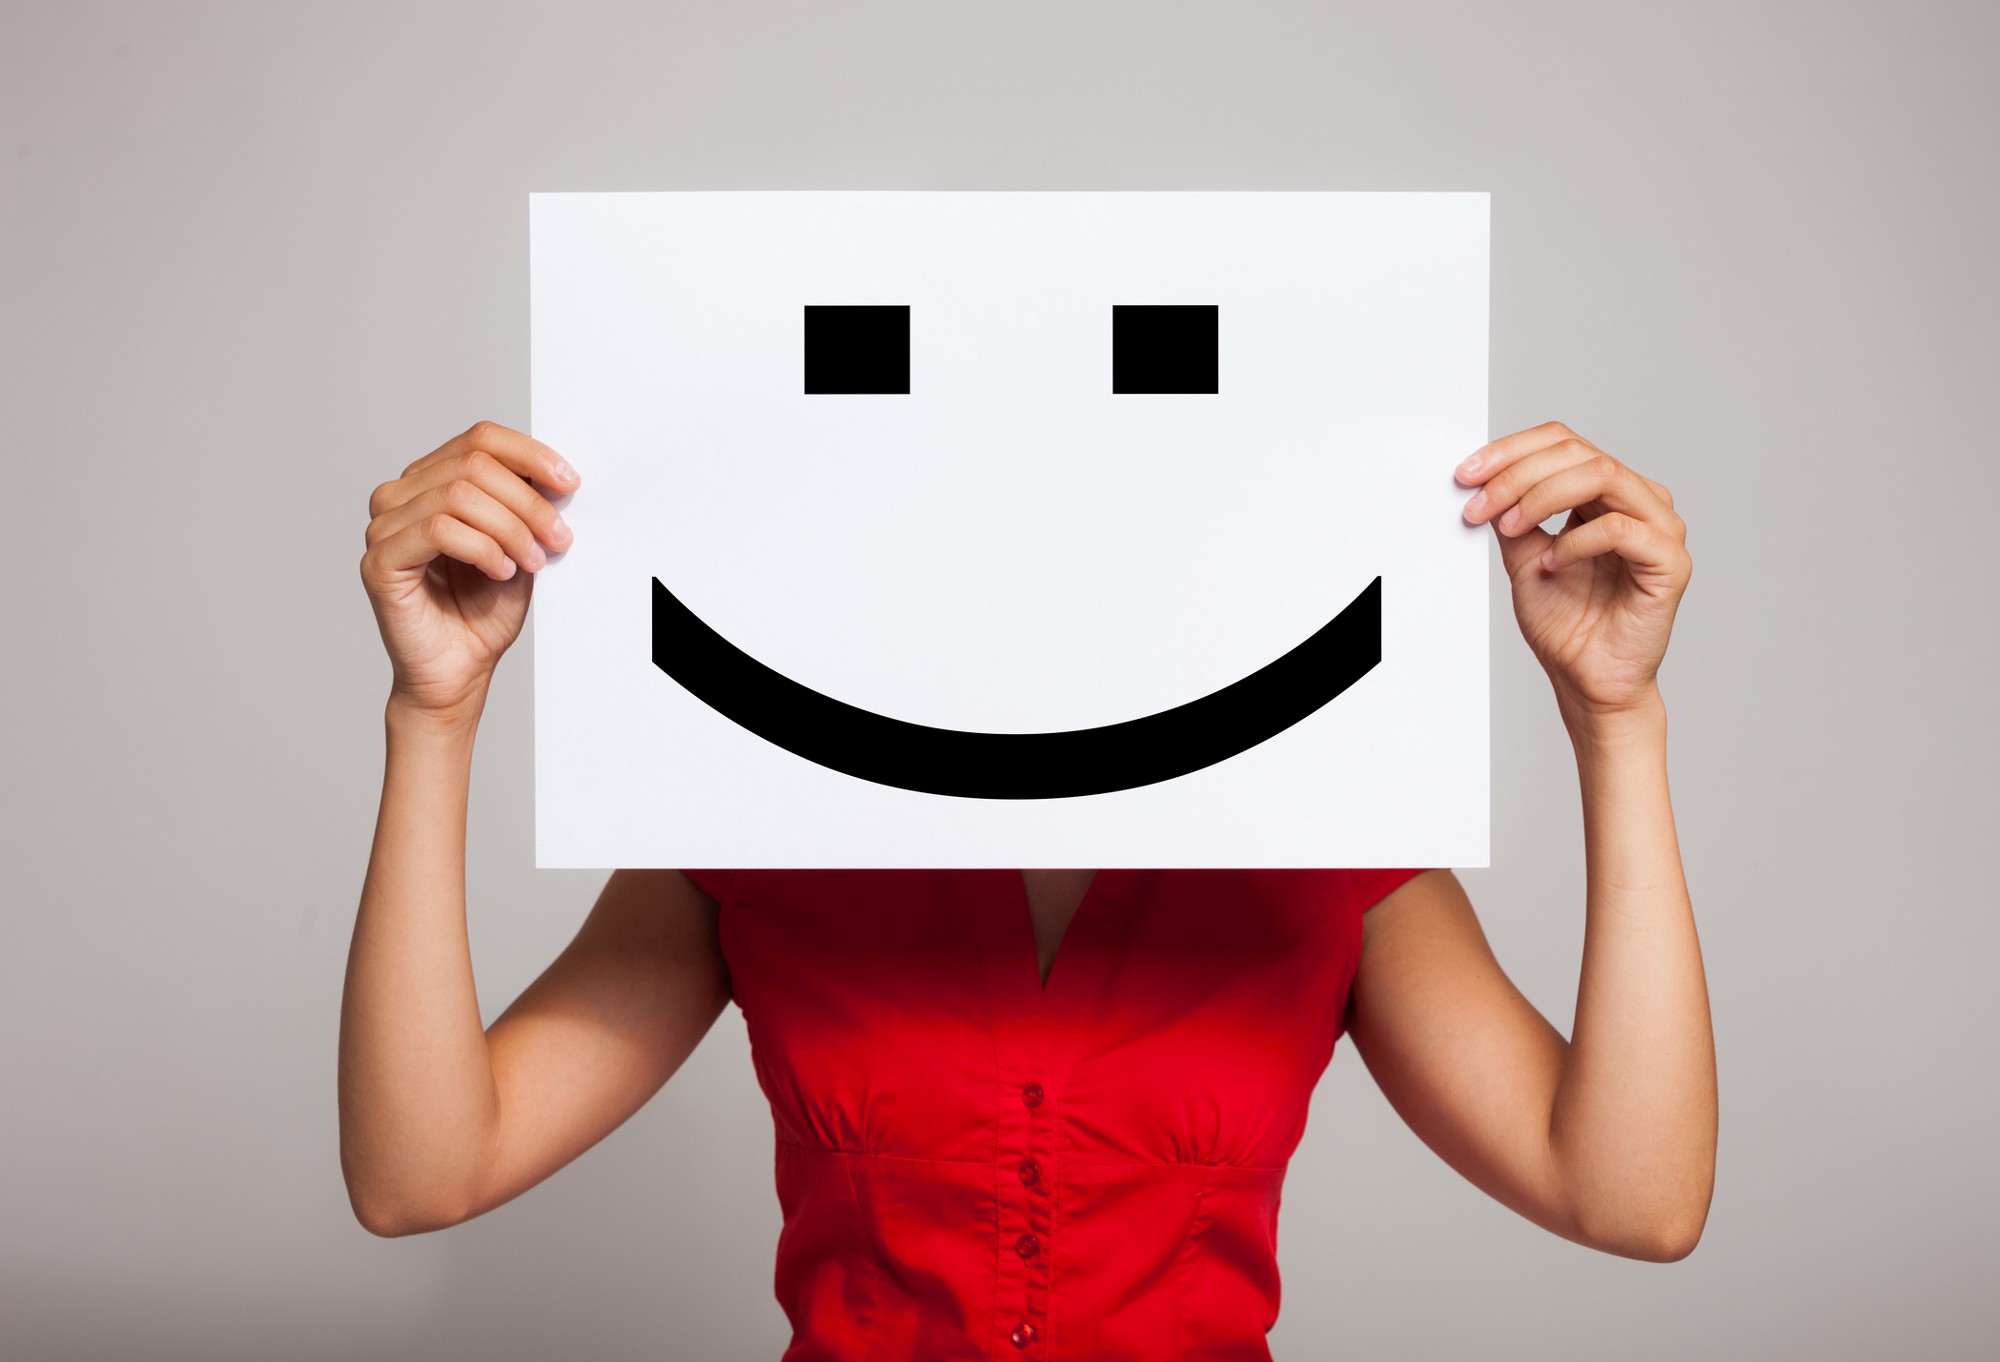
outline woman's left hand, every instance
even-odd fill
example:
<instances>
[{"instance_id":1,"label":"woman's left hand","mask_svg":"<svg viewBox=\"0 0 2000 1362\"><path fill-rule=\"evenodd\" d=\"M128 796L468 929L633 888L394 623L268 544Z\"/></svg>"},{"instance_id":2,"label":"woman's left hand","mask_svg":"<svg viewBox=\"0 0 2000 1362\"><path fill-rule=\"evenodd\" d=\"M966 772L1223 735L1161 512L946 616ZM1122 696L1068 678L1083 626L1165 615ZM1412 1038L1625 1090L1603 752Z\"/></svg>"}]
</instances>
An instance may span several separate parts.
<instances>
[{"instance_id":1,"label":"woman's left hand","mask_svg":"<svg viewBox=\"0 0 2000 1362\"><path fill-rule=\"evenodd\" d=\"M1527 642L1549 675L1567 718L1596 719L1639 708L1657 700L1656 673L1666 648L1676 609L1692 572L1684 525L1666 488L1598 449L1557 421L1495 440L1474 453L1456 471L1460 483L1480 488L1463 509L1469 523L1493 523L1510 581L1517 618ZM1540 529L1540 522L1565 510L1570 513L1557 536Z\"/></svg>"}]
</instances>

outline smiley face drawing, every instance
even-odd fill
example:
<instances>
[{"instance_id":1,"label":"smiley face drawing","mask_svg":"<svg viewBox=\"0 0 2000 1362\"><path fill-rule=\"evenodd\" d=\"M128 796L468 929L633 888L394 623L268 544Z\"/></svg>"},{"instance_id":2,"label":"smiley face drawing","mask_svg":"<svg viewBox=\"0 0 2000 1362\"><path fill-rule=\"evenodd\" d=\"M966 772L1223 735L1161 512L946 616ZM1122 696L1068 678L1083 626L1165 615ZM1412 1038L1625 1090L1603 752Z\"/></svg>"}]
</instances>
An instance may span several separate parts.
<instances>
[{"instance_id":1,"label":"smiley face drawing","mask_svg":"<svg viewBox=\"0 0 2000 1362\"><path fill-rule=\"evenodd\" d=\"M534 433L573 454L590 488L562 503L579 545L541 574L536 601L538 864L1033 864L1147 849L1128 863L1393 864L1448 841L1459 865L1484 856L1484 540L1458 520L1450 467L1484 439L1485 195L875 192L531 195ZM1378 850L1340 852L1314 819Z\"/></svg>"},{"instance_id":2,"label":"smiley face drawing","mask_svg":"<svg viewBox=\"0 0 2000 1362\"><path fill-rule=\"evenodd\" d=\"M986 798L1029 799L1092 795L1168 780L1237 755L1305 718L1373 668L1380 661L1381 583L1379 577L1323 627L1284 656L1228 686L1169 710L1119 723L1062 732L1009 734L937 728L889 717L828 697L758 662L705 624L656 577L652 581L652 659L659 669L730 720L805 759L865 780L930 794ZM1219 383L1219 307L1183 304L1114 304L1110 310L1109 383L1118 395L1217 394ZM807 305L803 309L803 391L815 395L907 395L910 390L910 308L906 305Z\"/></svg>"}]
</instances>

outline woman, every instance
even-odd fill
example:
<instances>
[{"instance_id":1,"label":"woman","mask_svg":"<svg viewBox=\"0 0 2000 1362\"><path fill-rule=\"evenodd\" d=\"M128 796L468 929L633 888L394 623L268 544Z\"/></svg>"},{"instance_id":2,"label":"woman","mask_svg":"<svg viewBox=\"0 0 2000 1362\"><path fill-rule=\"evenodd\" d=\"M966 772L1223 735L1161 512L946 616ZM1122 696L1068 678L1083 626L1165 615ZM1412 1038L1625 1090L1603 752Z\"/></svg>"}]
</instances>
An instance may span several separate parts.
<instances>
[{"instance_id":1,"label":"woman","mask_svg":"<svg viewBox=\"0 0 2000 1362\"><path fill-rule=\"evenodd\" d=\"M1683 1258L1700 1238L1712 1187L1718 1113L1705 981L1669 805L1657 671L1691 566L1669 493L1555 422L1489 442L1458 467L1470 522L1494 524L1523 634L1550 677L1578 759L1586 826L1586 932L1573 1035L1567 1042L1508 982L1449 869L1342 871L613 872L577 937L489 1030L481 1031L462 898L465 820L472 741L494 665L522 628L534 573L571 535L540 491L574 492L581 479L551 448L482 421L375 489L361 570L393 667L385 790L348 964L340 1053L341 1160L357 1217L383 1236L434 1230L481 1214L547 1177L624 1121L674 1073L732 997L742 1006L778 1132L778 1294L795 1328L790 1357L1262 1357L1277 1307L1276 1214L1284 1167L1302 1135L1308 1096L1343 1033L1411 1129L1467 1179L1543 1228L1598 1250L1656 1262ZM1567 510L1559 536L1538 525Z\"/></svg>"}]
</instances>

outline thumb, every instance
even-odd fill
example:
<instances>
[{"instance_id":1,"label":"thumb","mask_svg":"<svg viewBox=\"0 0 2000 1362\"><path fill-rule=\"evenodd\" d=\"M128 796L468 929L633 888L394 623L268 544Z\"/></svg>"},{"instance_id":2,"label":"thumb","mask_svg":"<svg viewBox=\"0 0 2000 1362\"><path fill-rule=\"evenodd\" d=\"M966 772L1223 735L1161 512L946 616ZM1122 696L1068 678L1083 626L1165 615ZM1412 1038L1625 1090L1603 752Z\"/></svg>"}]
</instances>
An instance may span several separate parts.
<instances>
[{"instance_id":1,"label":"thumb","mask_svg":"<svg viewBox=\"0 0 2000 1362\"><path fill-rule=\"evenodd\" d=\"M1556 538L1538 526L1518 535L1507 535L1501 531L1496 518L1492 524L1506 571L1510 579L1519 575L1524 569L1533 568L1539 570L1538 560Z\"/></svg>"}]
</instances>

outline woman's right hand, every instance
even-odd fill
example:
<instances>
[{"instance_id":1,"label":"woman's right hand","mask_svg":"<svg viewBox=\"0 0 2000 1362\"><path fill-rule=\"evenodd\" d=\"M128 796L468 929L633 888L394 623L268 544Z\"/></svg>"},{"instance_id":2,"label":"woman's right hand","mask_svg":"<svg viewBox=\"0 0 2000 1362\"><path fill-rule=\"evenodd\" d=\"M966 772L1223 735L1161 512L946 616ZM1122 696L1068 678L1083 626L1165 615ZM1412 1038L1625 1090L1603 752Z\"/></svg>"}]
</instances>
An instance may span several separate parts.
<instances>
[{"instance_id":1,"label":"woman's right hand","mask_svg":"<svg viewBox=\"0 0 2000 1362\"><path fill-rule=\"evenodd\" d=\"M478 711L495 664L522 630L536 572L546 563L546 551L569 548L573 536L553 505L529 480L560 496L577 490L581 478L552 448L518 431L483 420L405 468L401 476L374 488L360 569L394 673L391 697L425 713L454 718Z\"/></svg>"}]
</instances>

